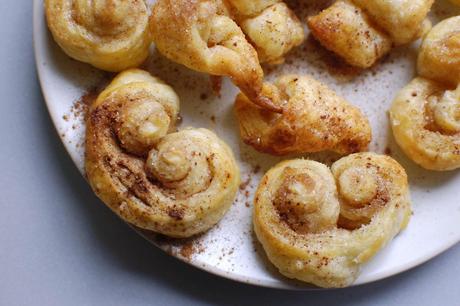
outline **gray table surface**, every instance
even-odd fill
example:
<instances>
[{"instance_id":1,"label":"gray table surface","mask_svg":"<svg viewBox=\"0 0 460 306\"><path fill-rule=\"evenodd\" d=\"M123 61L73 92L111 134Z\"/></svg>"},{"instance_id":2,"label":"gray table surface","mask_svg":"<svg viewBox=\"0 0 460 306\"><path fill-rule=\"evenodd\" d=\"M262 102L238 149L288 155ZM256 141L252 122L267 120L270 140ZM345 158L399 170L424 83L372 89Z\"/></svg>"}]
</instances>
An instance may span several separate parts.
<instances>
[{"instance_id":1,"label":"gray table surface","mask_svg":"<svg viewBox=\"0 0 460 306\"><path fill-rule=\"evenodd\" d=\"M0 140L0 156L1 160L0 177L1 194L0 201L0 305L141 305L146 304L169 305L213 304L232 305L296 305L460 305L460 246L455 247L421 267L383 281L351 289L317 292L292 292L259 288L224 280L188 266L154 248L132 231L97 200L68 157L50 121L37 80L32 43L32 6L30 0L2 0L0 4L0 36L2 41L0 51Z\"/></svg>"}]
</instances>

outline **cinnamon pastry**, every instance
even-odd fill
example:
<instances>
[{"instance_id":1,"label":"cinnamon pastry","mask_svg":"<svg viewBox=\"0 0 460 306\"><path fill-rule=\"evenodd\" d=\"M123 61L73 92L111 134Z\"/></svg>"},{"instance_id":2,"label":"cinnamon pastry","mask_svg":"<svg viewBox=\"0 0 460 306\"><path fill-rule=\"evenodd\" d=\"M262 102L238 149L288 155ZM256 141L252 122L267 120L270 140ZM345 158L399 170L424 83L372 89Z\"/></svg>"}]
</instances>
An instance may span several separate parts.
<instances>
[{"instance_id":1,"label":"cinnamon pastry","mask_svg":"<svg viewBox=\"0 0 460 306\"><path fill-rule=\"evenodd\" d=\"M392 158L372 153L357 153L344 158L333 164L332 171L326 166L315 161L303 160L284 161L273 168L263 177L255 196L255 208L253 220L255 232L269 259L283 275L322 287L345 287L351 285L359 275L360 268L407 226L411 215L411 207L407 176L403 168Z\"/></svg>"},{"instance_id":2,"label":"cinnamon pastry","mask_svg":"<svg viewBox=\"0 0 460 306\"><path fill-rule=\"evenodd\" d=\"M442 21L438 24L428 33L423 42L420 51L418 61L418 73L423 77L427 78L454 86L460 83L460 16L456 16Z\"/></svg>"},{"instance_id":3,"label":"cinnamon pastry","mask_svg":"<svg viewBox=\"0 0 460 306\"><path fill-rule=\"evenodd\" d=\"M280 1L266 0L253 1L231 0L227 0L235 9L233 11L238 23L250 41L255 47L258 53L260 62L267 62L271 64L279 64L284 62L284 56L293 48L299 45L303 42L305 37L303 27L300 21L284 2Z\"/></svg>"},{"instance_id":4,"label":"cinnamon pastry","mask_svg":"<svg viewBox=\"0 0 460 306\"><path fill-rule=\"evenodd\" d=\"M100 95L95 103L91 106L87 121L85 166L88 179L95 193L115 212L126 221L139 227L173 237L188 237L206 231L218 222L229 208L236 194L240 181L239 171L232 153L228 146L213 133L205 129L186 129L179 132L166 134L174 129L179 103L177 96L171 88L159 80L140 70L130 70L119 75Z\"/></svg>"},{"instance_id":5,"label":"cinnamon pastry","mask_svg":"<svg viewBox=\"0 0 460 306\"><path fill-rule=\"evenodd\" d=\"M158 0L154 6L151 18L151 28L157 49L168 58L195 70L215 75L229 76L236 85L255 103L262 107L276 111L281 111L275 102L262 95L263 71L260 65L256 51L246 38L240 27L231 18L227 7L222 0Z\"/></svg>"},{"instance_id":6,"label":"cinnamon pastry","mask_svg":"<svg viewBox=\"0 0 460 306\"><path fill-rule=\"evenodd\" d=\"M72 58L87 63L104 70L117 72L129 68L138 66L147 58L151 39L148 27L148 10L144 0L95 0L91 1L81 0L45 0L46 13L48 26L55 40L64 51Z\"/></svg>"},{"instance_id":7,"label":"cinnamon pastry","mask_svg":"<svg viewBox=\"0 0 460 306\"><path fill-rule=\"evenodd\" d=\"M390 110L391 124L396 141L407 155L418 164L427 169L441 171L452 170L460 168L460 51L460 17L456 16L445 20L434 27L426 36L421 47L418 62L418 71L422 77L416 78L398 94Z\"/></svg>"},{"instance_id":8,"label":"cinnamon pastry","mask_svg":"<svg viewBox=\"0 0 460 306\"><path fill-rule=\"evenodd\" d=\"M398 94L392 105L390 112L391 124L396 141L406 154L414 161L426 169L442 171L460 168L460 85L455 88L423 78L416 78Z\"/></svg>"},{"instance_id":9,"label":"cinnamon pastry","mask_svg":"<svg viewBox=\"0 0 460 306\"><path fill-rule=\"evenodd\" d=\"M347 102L326 86L308 76L287 75L281 77L272 85L266 83L264 90L267 96L273 96L273 100L284 101L282 114L273 113L252 104L244 94L239 94L236 99L235 106L236 115L239 122L241 135L244 142L252 146L259 151L276 155L283 155L293 153L307 153L331 150L344 154L365 151L371 139L371 129L367 119L360 110Z\"/></svg>"},{"instance_id":10,"label":"cinnamon pastry","mask_svg":"<svg viewBox=\"0 0 460 306\"><path fill-rule=\"evenodd\" d=\"M380 58L389 52L393 45L400 45L409 43L421 37L426 29L430 24L426 18L434 0L397 0L379 0L375 1L355 0L336 1L331 7L308 19L307 23L313 35L325 47L338 55L351 65L366 69L371 66Z\"/></svg>"}]
</instances>

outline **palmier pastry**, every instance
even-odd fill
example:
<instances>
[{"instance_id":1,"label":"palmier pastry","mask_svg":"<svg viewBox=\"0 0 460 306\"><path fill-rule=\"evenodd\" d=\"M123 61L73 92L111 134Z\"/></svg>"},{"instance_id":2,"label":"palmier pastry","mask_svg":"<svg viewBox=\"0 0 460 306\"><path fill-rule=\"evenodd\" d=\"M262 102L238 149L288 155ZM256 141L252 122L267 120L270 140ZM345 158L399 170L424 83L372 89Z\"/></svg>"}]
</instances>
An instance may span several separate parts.
<instances>
[{"instance_id":1,"label":"palmier pastry","mask_svg":"<svg viewBox=\"0 0 460 306\"><path fill-rule=\"evenodd\" d=\"M254 45L258 53L260 62L267 62L271 64L278 64L283 62L285 54L295 47L301 44L305 38L303 27L300 21L284 2L280 1L266 0L251 1L239 0L227 0L231 4L237 22L248 37L249 41Z\"/></svg>"},{"instance_id":2,"label":"palmier pastry","mask_svg":"<svg viewBox=\"0 0 460 306\"><path fill-rule=\"evenodd\" d=\"M423 78L416 78L398 94L391 107L390 114L393 133L398 144L409 157L418 164L427 169L442 171L460 168L460 87L454 88Z\"/></svg>"},{"instance_id":3,"label":"palmier pastry","mask_svg":"<svg viewBox=\"0 0 460 306\"><path fill-rule=\"evenodd\" d=\"M400 45L409 43L421 37L426 29L430 24L426 18L434 0L379 0L375 1L357 0L345 0L334 3L331 7L308 19L308 25L315 38L325 47L338 55L351 65L366 69L371 66L380 58L389 52L393 45Z\"/></svg>"},{"instance_id":4,"label":"palmier pastry","mask_svg":"<svg viewBox=\"0 0 460 306\"><path fill-rule=\"evenodd\" d=\"M206 231L218 222L229 208L238 189L240 177L238 168L232 153L228 146L213 133L205 129L189 129L167 134L174 129L179 106L178 97L171 88L159 80L140 70L130 70L119 75L99 96L95 103L91 106L87 121L85 166L88 179L95 193L115 212L126 221L139 227L173 237L188 237Z\"/></svg>"},{"instance_id":5,"label":"palmier pastry","mask_svg":"<svg viewBox=\"0 0 460 306\"><path fill-rule=\"evenodd\" d=\"M236 85L255 103L265 108L275 111L280 111L275 102L262 95L263 77L263 71L259 62L257 53L253 46L247 41L245 35L235 21L231 18L227 7L222 0L158 0L153 8L151 19L151 28L157 49L168 58L192 69L214 75L229 76Z\"/></svg>"},{"instance_id":6,"label":"palmier pastry","mask_svg":"<svg viewBox=\"0 0 460 306\"><path fill-rule=\"evenodd\" d=\"M425 37L419 52L418 63L418 72L421 76L453 86L457 86L460 82L460 16L456 16L442 21L434 27Z\"/></svg>"},{"instance_id":7,"label":"palmier pastry","mask_svg":"<svg viewBox=\"0 0 460 306\"><path fill-rule=\"evenodd\" d=\"M460 168L460 67L460 17L454 17L442 21L429 32L421 46L418 63L418 71L422 77L416 78L398 94L390 110L391 124L396 141L407 155L418 164L427 169L442 171Z\"/></svg>"},{"instance_id":8,"label":"palmier pastry","mask_svg":"<svg viewBox=\"0 0 460 306\"><path fill-rule=\"evenodd\" d=\"M366 150L371 139L371 129L367 119L360 110L347 102L326 86L308 76L288 75L279 78L273 85L266 83L264 90L267 96L274 96L273 100L283 101L283 110L282 114L273 113L252 104L244 94L239 94L236 99L235 109L240 128L241 136L244 142L252 146L259 151L276 155L284 155L294 153L309 153L330 150L343 154L352 153Z\"/></svg>"},{"instance_id":9,"label":"palmier pastry","mask_svg":"<svg viewBox=\"0 0 460 306\"><path fill-rule=\"evenodd\" d=\"M332 169L315 161L303 160L284 161L270 170L262 179L255 196L255 208L253 220L255 232L269 259L283 275L322 287L343 287L351 285L358 276L361 266L368 261L403 229L407 226L411 215L410 197L406 172L393 158L372 153L357 153L344 158L333 164Z\"/></svg>"},{"instance_id":10,"label":"palmier pastry","mask_svg":"<svg viewBox=\"0 0 460 306\"><path fill-rule=\"evenodd\" d=\"M148 8L143 0L45 0L46 12L48 26L55 40L67 55L75 59L92 65L101 69L115 72L138 66L147 58L151 39L149 32L149 26Z\"/></svg>"}]
</instances>

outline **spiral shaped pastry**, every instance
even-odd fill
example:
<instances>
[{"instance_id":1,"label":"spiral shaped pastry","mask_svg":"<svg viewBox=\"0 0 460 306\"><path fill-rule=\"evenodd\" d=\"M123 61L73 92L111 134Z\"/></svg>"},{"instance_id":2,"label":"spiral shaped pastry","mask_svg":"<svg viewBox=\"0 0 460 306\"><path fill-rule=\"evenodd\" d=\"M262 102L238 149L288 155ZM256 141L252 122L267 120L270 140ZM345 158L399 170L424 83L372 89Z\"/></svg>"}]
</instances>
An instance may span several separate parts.
<instances>
[{"instance_id":1,"label":"spiral shaped pastry","mask_svg":"<svg viewBox=\"0 0 460 306\"><path fill-rule=\"evenodd\" d=\"M303 42L305 37L303 27L300 21L284 2L280 1L266 0L253 1L231 0L227 1L235 8L232 10L238 23L241 27L243 31L248 37L249 41L254 45L258 53L260 62L267 62L271 64L279 64L284 62L284 56L293 48L299 45Z\"/></svg>"},{"instance_id":2,"label":"spiral shaped pastry","mask_svg":"<svg viewBox=\"0 0 460 306\"><path fill-rule=\"evenodd\" d=\"M316 39L325 47L344 59L350 65L362 68L371 67L379 59L389 52L393 45L400 45L409 43L419 38L430 24L426 17L432 5L435 0L379 0L375 1L355 0L336 1L332 6L315 16L310 17L307 21L309 28Z\"/></svg>"},{"instance_id":3,"label":"spiral shaped pastry","mask_svg":"<svg viewBox=\"0 0 460 306\"><path fill-rule=\"evenodd\" d=\"M154 6L151 18L151 28L157 49L168 58L192 69L214 75L229 76L236 85L255 103L262 107L276 111L281 111L275 102L262 95L263 71L260 65L256 51L248 41L240 28L231 18L227 7L222 0L158 0Z\"/></svg>"},{"instance_id":4,"label":"spiral shaped pastry","mask_svg":"<svg viewBox=\"0 0 460 306\"><path fill-rule=\"evenodd\" d=\"M231 151L226 144L210 131L203 129L186 129L182 131L168 134L172 130L178 113L179 101L173 90L159 80L140 70L133 70L121 73L100 95L95 103L91 107L87 122L85 167L88 179L93 189L100 199L126 221L139 227L173 237L188 237L206 231L218 222L229 208L237 191L240 179L239 171Z\"/></svg>"},{"instance_id":5,"label":"spiral shaped pastry","mask_svg":"<svg viewBox=\"0 0 460 306\"><path fill-rule=\"evenodd\" d=\"M460 86L456 89L424 78L416 78L397 95L390 110L391 124L396 141L406 154L418 164L427 169L442 171L460 168Z\"/></svg>"},{"instance_id":6,"label":"spiral shaped pastry","mask_svg":"<svg viewBox=\"0 0 460 306\"><path fill-rule=\"evenodd\" d=\"M55 40L64 51L72 58L87 63L104 70L116 72L138 66L147 58L151 39L148 26L149 22L147 6L143 0L45 0L46 12L48 26Z\"/></svg>"},{"instance_id":7,"label":"spiral shaped pastry","mask_svg":"<svg viewBox=\"0 0 460 306\"><path fill-rule=\"evenodd\" d=\"M357 277L361 266L368 261L403 229L407 226L411 215L411 208L407 177L403 168L392 158L371 153L358 153L341 159L332 166L332 172L324 165L314 161L304 160L294 160L282 162L273 168L263 177L255 196L255 208L253 220L255 232L270 260L283 275L322 287L345 287L351 285Z\"/></svg>"},{"instance_id":8,"label":"spiral shaped pastry","mask_svg":"<svg viewBox=\"0 0 460 306\"><path fill-rule=\"evenodd\" d=\"M367 119L360 110L347 102L326 86L308 76L287 75L281 77L272 85L266 84L264 90L268 96L273 96L275 100L283 101L283 113L279 114L267 111L251 103L244 94L239 94L236 99L235 106L236 115L239 122L241 135L244 142L259 151L276 155L282 155L294 153L308 153L331 150L344 154L365 151L371 139L371 129Z\"/></svg>"},{"instance_id":9,"label":"spiral shaped pastry","mask_svg":"<svg viewBox=\"0 0 460 306\"><path fill-rule=\"evenodd\" d=\"M460 83L460 16L456 16L442 21L434 27L426 36L421 46L418 61L418 71L421 76L454 86Z\"/></svg>"}]
</instances>

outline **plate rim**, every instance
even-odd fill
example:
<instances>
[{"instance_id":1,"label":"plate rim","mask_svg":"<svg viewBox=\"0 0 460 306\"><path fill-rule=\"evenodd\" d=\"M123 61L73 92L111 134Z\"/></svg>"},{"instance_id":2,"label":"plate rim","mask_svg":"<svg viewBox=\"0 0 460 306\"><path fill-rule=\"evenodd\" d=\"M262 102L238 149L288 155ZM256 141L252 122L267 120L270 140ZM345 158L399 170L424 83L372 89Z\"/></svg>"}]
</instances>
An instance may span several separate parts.
<instances>
[{"instance_id":1,"label":"plate rim","mask_svg":"<svg viewBox=\"0 0 460 306\"><path fill-rule=\"evenodd\" d=\"M267 288L300 291L323 290L336 290L332 289L317 288L305 283L305 286L296 286L289 283L288 281L284 282L280 281L276 282L261 280L257 278L241 275L233 272L229 272L202 261L193 262L169 253L149 239L141 232L117 216L122 221L151 244L170 256L182 262L199 270L230 280L245 284ZM58 124L59 116L53 115L49 90L43 81L44 65L40 65L40 59L43 58L43 50L40 49L37 42L42 32L49 30L41 28L40 23L45 18L44 13L44 4L42 0L33 0L33 44L36 69L40 87L48 113L58 136L67 153L78 170L77 163L71 151L70 144L67 143L58 131ZM377 273L372 276L356 282L347 288L351 288L383 280L400 274L415 268L435 258L460 242L460 231L457 236L453 235L451 239L446 239L446 243L441 247L425 254L425 255L418 258L405 265L398 265L392 269Z\"/></svg>"}]
</instances>

